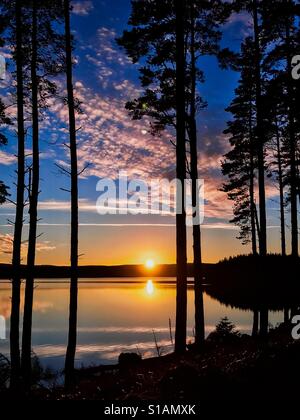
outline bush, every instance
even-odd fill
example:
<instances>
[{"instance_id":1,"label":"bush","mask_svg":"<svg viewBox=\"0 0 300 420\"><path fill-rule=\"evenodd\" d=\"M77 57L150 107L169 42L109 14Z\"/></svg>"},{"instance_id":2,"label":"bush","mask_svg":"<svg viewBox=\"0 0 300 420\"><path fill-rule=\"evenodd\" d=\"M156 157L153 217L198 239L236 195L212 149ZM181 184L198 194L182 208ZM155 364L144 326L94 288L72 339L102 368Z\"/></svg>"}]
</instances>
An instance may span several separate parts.
<instances>
[{"instance_id":1,"label":"bush","mask_svg":"<svg viewBox=\"0 0 300 420\"><path fill-rule=\"evenodd\" d=\"M212 341L225 342L229 342L234 341L239 338L241 336L239 331L237 331L235 325L226 317L225 317L220 320L220 322L216 325L216 329L208 336L208 340Z\"/></svg>"},{"instance_id":2,"label":"bush","mask_svg":"<svg viewBox=\"0 0 300 420\"><path fill-rule=\"evenodd\" d=\"M6 389L7 385L10 375L10 363L9 361L4 355L0 354L0 391Z\"/></svg>"}]
</instances>

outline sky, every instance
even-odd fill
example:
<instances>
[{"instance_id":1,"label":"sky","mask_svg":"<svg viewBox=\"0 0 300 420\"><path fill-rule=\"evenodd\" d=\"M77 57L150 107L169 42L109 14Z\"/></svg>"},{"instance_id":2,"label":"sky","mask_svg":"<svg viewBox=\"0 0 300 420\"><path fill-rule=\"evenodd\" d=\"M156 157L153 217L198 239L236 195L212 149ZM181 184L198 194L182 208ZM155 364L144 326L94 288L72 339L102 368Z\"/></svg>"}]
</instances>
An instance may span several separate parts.
<instances>
[{"instance_id":1,"label":"sky","mask_svg":"<svg viewBox=\"0 0 300 420\"><path fill-rule=\"evenodd\" d=\"M168 215L101 215L97 213L96 203L100 193L96 190L98 181L103 178L117 179L119 171L127 171L129 180L137 178L146 180L168 178L174 173L175 153L171 143L172 133L166 133L159 138L149 134L149 121L132 121L125 108L126 102L137 97L140 91L137 65L132 64L123 51L116 44L115 39L126 28L130 10L130 0L88 0L73 2L72 27L76 41L74 77L75 92L82 104L82 114L77 116L79 170L85 169L79 179L80 237L80 264L103 264L107 265L144 263L148 259L152 259L157 263L175 263L175 217ZM205 188L204 220L202 226L203 262L215 262L228 256L251 252L249 246L243 246L236 238L239 232L229 221L232 217L232 204L220 190L223 180L220 169L221 158L229 149L228 138L222 133L230 116L225 110L232 100L239 76L236 72L220 69L214 57L201 57L199 64L205 73L205 83L199 87L200 93L208 103L208 107L198 115L199 177L204 180ZM37 263L63 265L69 262L70 213L69 180L58 167L68 168L67 132L68 114L66 106L57 99L53 99L48 113L41 123L41 191L39 199L39 235L37 249ZM16 136L13 127L8 130L9 146L0 148L0 178L9 186L13 198L15 193L16 165ZM269 251L279 251L280 241L278 192L271 180L267 182ZM252 32L248 15L241 14L232 16L222 29L223 33L222 45L237 50L244 37ZM0 206L0 262L10 262L13 228L8 220L13 221L15 208L11 203ZM10 89L11 78L8 67L6 78L0 85L0 94L6 98ZM26 240L28 232L28 206L25 212L23 258L26 254ZM192 245L191 228L188 228L188 259L192 262ZM30 155L30 134L29 129L26 147ZM10 53L2 50L9 65ZM64 90L63 79L60 83Z\"/></svg>"}]
</instances>

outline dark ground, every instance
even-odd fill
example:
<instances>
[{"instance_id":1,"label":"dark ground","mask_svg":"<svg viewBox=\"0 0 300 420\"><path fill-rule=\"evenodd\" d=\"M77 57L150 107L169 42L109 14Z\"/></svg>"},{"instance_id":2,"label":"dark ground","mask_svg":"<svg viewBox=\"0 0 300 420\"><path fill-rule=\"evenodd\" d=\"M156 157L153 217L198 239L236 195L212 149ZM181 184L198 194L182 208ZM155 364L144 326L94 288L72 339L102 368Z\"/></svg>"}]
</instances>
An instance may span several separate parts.
<instances>
[{"instance_id":1,"label":"dark ground","mask_svg":"<svg viewBox=\"0 0 300 420\"><path fill-rule=\"evenodd\" d=\"M222 338L212 336L206 340L206 344L200 352L190 347L186 354L180 357L173 354L145 360L140 360L135 356L130 356L119 365L94 367L77 371L77 385L72 391L66 392L61 386L50 389L38 387L29 395L19 395L18 399L41 400L93 400L116 401L161 401L196 400L200 402L215 401L267 401L299 400L300 354L300 341L294 341L291 337L291 325L282 325L270 332L267 340L255 339L245 335ZM6 390L0 398L10 399L11 395Z\"/></svg>"}]
</instances>

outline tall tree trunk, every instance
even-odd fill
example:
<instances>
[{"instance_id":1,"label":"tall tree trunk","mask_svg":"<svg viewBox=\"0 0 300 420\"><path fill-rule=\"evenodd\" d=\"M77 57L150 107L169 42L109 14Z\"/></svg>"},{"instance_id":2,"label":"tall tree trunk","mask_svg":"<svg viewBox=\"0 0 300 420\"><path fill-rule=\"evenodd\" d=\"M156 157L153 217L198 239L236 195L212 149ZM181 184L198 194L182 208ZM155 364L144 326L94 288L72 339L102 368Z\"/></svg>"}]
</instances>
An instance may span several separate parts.
<instances>
[{"instance_id":1,"label":"tall tree trunk","mask_svg":"<svg viewBox=\"0 0 300 420\"><path fill-rule=\"evenodd\" d=\"M288 115L289 125L288 123L290 154L290 189L291 211L291 241L292 255L296 257L298 256L298 225L297 202L297 186L296 145L294 105L295 105L293 100L294 94L291 75L292 71L292 66L291 62L292 58L291 49L290 20L290 16L288 16L286 20L286 48L287 54L286 58L287 62L287 85L288 107ZM291 10L291 0L286 0L287 10Z\"/></svg>"},{"instance_id":2,"label":"tall tree trunk","mask_svg":"<svg viewBox=\"0 0 300 420\"><path fill-rule=\"evenodd\" d=\"M36 250L37 227L38 207L39 183L40 170L39 153L39 121L38 98L37 58L37 0L34 0L32 4L32 34L31 45L32 49L31 64L32 122L32 178L30 190L29 215L30 213L29 230L28 250L27 259L27 274L25 290L24 315L23 322L22 349L21 365L24 382L28 388L31 382L31 346L32 324L33 299L34 291L34 274Z\"/></svg>"},{"instance_id":3,"label":"tall tree trunk","mask_svg":"<svg viewBox=\"0 0 300 420\"><path fill-rule=\"evenodd\" d=\"M281 148L279 131L277 117L275 122L276 126L276 146L277 152L278 174L279 189L280 195L280 213L281 235L281 248L282 256L286 256L286 250L285 227L285 223L284 200L284 193L283 176L282 165Z\"/></svg>"},{"instance_id":4,"label":"tall tree trunk","mask_svg":"<svg viewBox=\"0 0 300 420\"><path fill-rule=\"evenodd\" d=\"M254 208L255 222L257 234L258 239L260 236L260 228L258 214L256 205L254 202Z\"/></svg>"},{"instance_id":5,"label":"tall tree trunk","mask_svg":"<svg viewBox=\"0 0 300 420\"><path fill-rule=\"evenodd\" d=\"M290 321L290 317L289 312L290 314L290 308L286 306L285 308L284 306L284 323L286 324Z\"/></svg>"},{"instance_id":6,"label":"tall tree trunk","mask_svg":"<svg viewBox=\"0 0 300 420\"><path fill-rule=\"evenodd\" d=\"M266 337L268 333L269 319L269 315L268 310L266 306L263 306L260 311L260 329L259 334L261 338L266 338Z\"/></svg>"},{"instance_id":7,"label":"tall tree trunk","mask_svg":"<svg viewBox=\"0 0 300 420\"><path fill-rule=\"evenodd\" d=\"M265 141L263 117L262 100L261 61L261 52L259 34L258 11L258 7L257 0L253 0L253 9L254 31L255 54L256 92L256 105L257 125L256 129L257 139L258 171L259 201L260 225L259 247L261 256L265 256L267 253L267 238L266 215L265 179L265 168L264 147Z\"/></svg>"},{"instance_id":8,"label":"tall tree trunk","mask_svg":"<svg viewBox=\"0 0 300 420\"><path fill-rule=\"evenodd\" d=\"M191 7L191 94L190 117L190 151L191 167L192 205L195 210L193 217L193 257L194 279L195 309L195 344L200 347L203 343L205 339L205 326L204 313L203 292L202 281L203 275L201 245L201 236L200 217L199 213L200 209L199 203L198 168L197 132L196 115L196 68L195 45L195 31L194 6L192 2Z\"/></svg>"},{"instance_id":9,"label":"tall tree trunk","mask_svg":"<svg viewBox=\"0 0 300 420\"><path fill-rule=\"evenodd\" d=\"M253 322L252 333L252 337L257 337L258 333L259 321L259 311L256 309L254 309L253 312Z\"/></svg>"},{"instance_id":10,"label":"tall tree trunk","mask_svg":"<svg viewBox=\"0 0 300 420\"><path fill-rule=\"evenodd\" d=\"M24 116L24 100L23 77L22 39L22 0L16 0L15 6L16 24L16 60L17 82L17 114L18 136L18 156L16 214L15 220L12 263L13 268L12 291L10 330L10 345L11 367L11 387L15 388L18 386L20 374L20 357L19 334L20 312L20 294L21 282L20 275L21 253L23 221L24 203L25 179L25 139Z\"/></svg>"},{"instance_id":11,"label":"tall tree trunk","mask_svg":"<svg viewBox=\"0 0 300 420\"><path fill-rule=\"evenodd\" d=\"M254 181L255 177L254 166L254 152L253 141L252 118L252 107L250 104L250 122L249 120L250 134L250 186L249 190L250 194L250 206L251 227L252 251L253 255L257 255L257 251L256 230L256 224L255 215L256 209L254 189Z\"/></svg>"},{"instance_id":12,"label":"tall tree trunk","mask_svg":"<svg viewBox=\"0 0 300 420\"><path fill-rule=\"evenodd\" d=\"M65 383L68 388L74 381L74 366L76 349L77 335L77 311L78 289L78 172L77 155L76 132L75 107L73 85L72 50L72 41L70 23L70 0L64 0L65 26L66 50L67 93L68 97L69 121L70 146L71 166L71 272L70 295L69 318L69 328L68 343L65 364Z\"/></svg>"},{"instance_id":13,"label":"tall tree trunk","mask_svg":"<svg viewBox=\"0 0 300 420\"><path fill-rule=\"evenodd\" d=\"M186 153L185 128L185 62L184 39L184 24L185 4L185 0L175 0L176 10L176 105L177 131L176 135L177 139L176 150L176 169L177 179L181 184L181 188L177 187L176 241L177 265L177 286L176 309L175 353L183 353L186 349L186 336L187 314L187 276L186 223L185 200Z\"/></svg>"},{"instance_id":14,"label":"tall tree trunk","mask_svg":"<svg viewBox=\"0 0 300 420\"><path fill-rule=\"evenodd\" d=\"M253 255L257 255L257 251L256 230L255 211L256 203L255 205L254 192L254 175L252 163L251 164L250 186L250 196L251 216L251 235L252 251Z\"/></svg>"},{"instance_id":15,"label":"tall tree trunk","mask_svg":"<svg viewBox=\"0 0 300 420\"><path fill-rule=\"evenodd\" d=\"M255 55L255 67L256 101L256 133L258 164L258 176L259 198L259 215L260 213L259 221L260 225L259 234L259 250L261 258L267 256L267 234L266 211L265 182L265 161L264 150L265 140L263 115L262 94L261 65L261 57L260 34L258 18L258 4L257 0L253 0L253 13L254 33ZM264 338L267 334L268 330L268 309L262 308L260 312L260 336ZM260 261L257 268L259 277L264 279L264 271L262 261Z\"/></svg>"}]
</instances>

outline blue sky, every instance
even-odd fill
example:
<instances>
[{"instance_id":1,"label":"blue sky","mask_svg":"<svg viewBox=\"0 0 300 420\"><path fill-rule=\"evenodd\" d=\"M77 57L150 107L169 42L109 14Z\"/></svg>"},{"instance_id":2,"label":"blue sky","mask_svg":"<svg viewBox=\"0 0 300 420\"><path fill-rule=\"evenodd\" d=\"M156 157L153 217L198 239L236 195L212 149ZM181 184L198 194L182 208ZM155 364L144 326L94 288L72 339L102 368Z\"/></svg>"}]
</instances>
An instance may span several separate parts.
<instances>
[{"instance_id":1,"label":"blue sky","mask_svg":"<svg viewBox=\"0 0 300 420\"><path fill-rule=\"evenodd\" d=\"M151 257L157 262L175 262L175 239L174 218L165 216L116 216L101 216L96 213L95 203L99 194L96 190L97 181L103 177L116 178L119 170L127 170L130 177L140 177L144 179L168 176L174 169L174 152L168 134L156 139L147 132L147 121L135 122L130 119L124 107L127 100L135 98L139 94L138 66L132 64L114 41L126 27L130 11L130 0L88 1L74 2L72 25L76 41L75 57L77 62L74 72L76 95L81 100L83 113L77 117L78 137L78 152L80 169L90 164L80 180L80 242L81 264L101 264L140 263ZM205 74L205 83L198 88L209 106L198 117L200 177L205 181L206 198L205 217L203 229L203 252L205 261L215 261L226 256L250 251L248 247L243 247L236 238L238 232L227 222L231 217L231 204L219 189L222 184L219 161L228 149L228 141L222 133L230 116L225 110L232 99L239 75L235 72L219 70L215 57L202 57L199 63ZM39 238L37 263L67 264L69 257L69 195L61 188L68 188L69 179L60 172L56 164L67 167L68 155L63 143L67 141L67 109L60 101L52 100L50 111L41 124L41 188L39 212L40 220L39 232L44 234ZM248 16L235 14L224 27L222 44L237 50L243 37L251 32ZM14 196L16 140L14 132L9 130L9 146L0 150L0 178L10 186ZM0 207L0 261L10 261L12 227L8 226L7 219L13 219L14 208L11 204ZM268 212L270 247L271 251L278 250L279 242L278 215L277 192L271 183L268 187ZM7 79L1 86L2 95L7 97L10 87L9 69ZM28 217L25 213L24 241L26 241ZM191 240L189 231L189 258L191 258ZM30 148L30 129L27 138L27 148ZM60 80L60 87L64 90L64 81Z\"/></svg>"}]
</instances>

